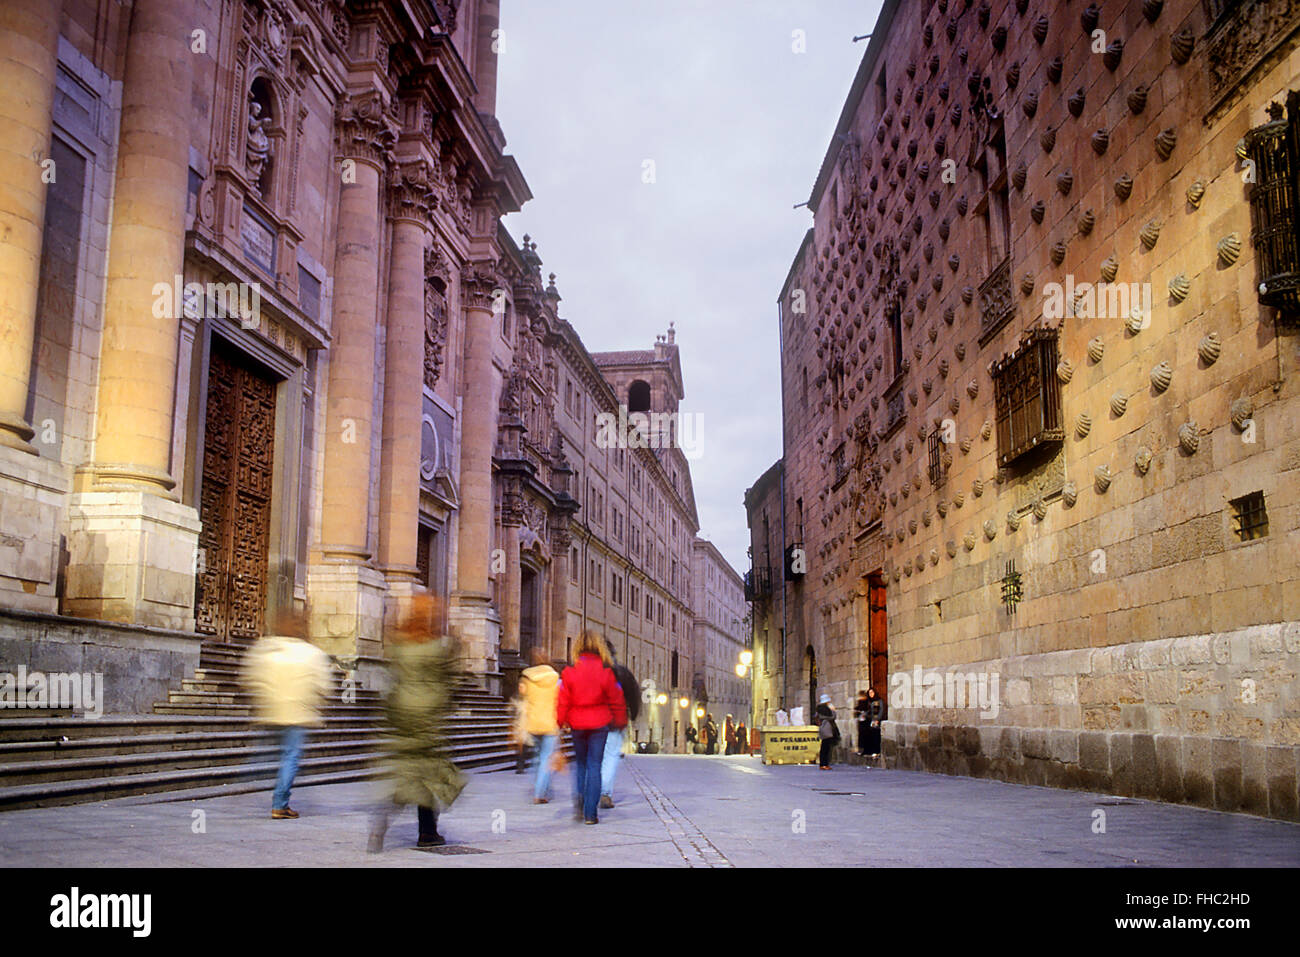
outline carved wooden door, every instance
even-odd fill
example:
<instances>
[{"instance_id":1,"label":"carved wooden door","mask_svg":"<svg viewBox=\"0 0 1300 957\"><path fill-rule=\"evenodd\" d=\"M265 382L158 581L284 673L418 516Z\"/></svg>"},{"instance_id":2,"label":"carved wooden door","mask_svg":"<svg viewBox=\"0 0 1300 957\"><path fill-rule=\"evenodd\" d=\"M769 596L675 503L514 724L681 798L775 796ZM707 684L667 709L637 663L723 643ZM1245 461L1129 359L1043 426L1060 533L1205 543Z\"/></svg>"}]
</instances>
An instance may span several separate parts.
<instances>
[{"instance_id":1,"label":"carved wooden door","mask_svg":"<svg viewBox=\"0 0 1300 957\"><path fill-rule=\"evenodd\" d=\"M884 579L880 574L871 574L868 580L869 622L869 673L871 686L875 688L879 696L887 699L888 662L886 587Z\"/></svg>"},{"instance_id":2,"label":"carved wooden door","mask_svg":"<svg viewBox=\"0 0 1300 957\"><path fill-rule=\"evenodd\" d=\"M275 385L272 380L241 363L215 342L210 357L200 513L200 555L196 586L196 631L226 641L255 638L262 633L267 594L267 565L275 425Z\"/></svg>"}]
</instances>

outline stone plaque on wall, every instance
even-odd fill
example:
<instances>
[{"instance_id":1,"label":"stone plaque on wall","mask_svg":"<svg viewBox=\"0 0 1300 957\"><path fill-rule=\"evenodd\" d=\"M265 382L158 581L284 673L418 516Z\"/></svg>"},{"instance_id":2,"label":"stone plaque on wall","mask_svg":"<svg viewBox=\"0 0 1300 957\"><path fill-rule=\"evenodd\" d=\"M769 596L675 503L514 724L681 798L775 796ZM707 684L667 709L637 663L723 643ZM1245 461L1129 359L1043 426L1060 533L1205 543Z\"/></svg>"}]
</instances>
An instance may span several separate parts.
<instances>
[{"instance_id":1,"label":"stone plaque on wall","mask_svg":"<svg viewBox=\"0 0 1300 957\"><path fill-rule=\"evenodd\" d=\"M241 239L245 256L252 262L268 273L274 275L275 269L275 239L273 231L249 208L245 206L241 223Z\"/></svg>"}]
</instances>

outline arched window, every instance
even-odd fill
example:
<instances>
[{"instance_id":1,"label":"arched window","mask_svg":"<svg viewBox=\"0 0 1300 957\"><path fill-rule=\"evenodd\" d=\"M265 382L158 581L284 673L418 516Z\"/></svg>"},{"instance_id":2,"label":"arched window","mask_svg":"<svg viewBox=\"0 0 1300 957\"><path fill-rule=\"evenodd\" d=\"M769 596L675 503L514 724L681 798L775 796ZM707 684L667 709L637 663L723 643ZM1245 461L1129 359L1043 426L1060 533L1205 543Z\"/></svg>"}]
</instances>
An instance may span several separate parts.
<instances>
[{"instance_id":1,"label":"arched window","mask_svg":"<svg viewBox=\"0 0 1300 957\"><path fill-rule=\"evenodd\" d=\"M642 380L636 380L629 385L627 405L629 413L644 412L650 411L651 405L651 390L649 384Z\"/></svg>"}]
</instances>

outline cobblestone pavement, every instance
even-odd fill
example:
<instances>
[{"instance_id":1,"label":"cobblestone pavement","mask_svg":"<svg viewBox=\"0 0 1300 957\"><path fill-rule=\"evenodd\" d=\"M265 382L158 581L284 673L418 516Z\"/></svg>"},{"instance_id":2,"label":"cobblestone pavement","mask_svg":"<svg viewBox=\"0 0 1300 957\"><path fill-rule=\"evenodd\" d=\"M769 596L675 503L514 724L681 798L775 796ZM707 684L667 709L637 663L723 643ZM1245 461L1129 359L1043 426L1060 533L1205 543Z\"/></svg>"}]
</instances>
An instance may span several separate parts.
<instances>
[{"instance_id":1,"label":"cobblestone pavement","mask_svg":"<svg viewBox=\"0 0 1300 957\"><path fill-rule=\"evenodd\" d=\"M1101 795L921 773L853 767L763 767L755 757L631 756L620 773L614 810L601 811L601 825L592 828L572 821L568 775L557 777L555 801L533 806L529 778L506 773L472 775L466 791L439 824L451 844L439 852L415 850L415 809L395 818L382 854L367 854L365 846L377 784L350 784L297 789L291 803L303 816L294 822L269 820L269 792L209 797L196 800L127 799L97 804L0 813L0 861L7 866L555 866L728 867L821 866L1101 866L1294 867L1300 864L1300 826L1283 822Z\"/></svg>"}]
</instances>

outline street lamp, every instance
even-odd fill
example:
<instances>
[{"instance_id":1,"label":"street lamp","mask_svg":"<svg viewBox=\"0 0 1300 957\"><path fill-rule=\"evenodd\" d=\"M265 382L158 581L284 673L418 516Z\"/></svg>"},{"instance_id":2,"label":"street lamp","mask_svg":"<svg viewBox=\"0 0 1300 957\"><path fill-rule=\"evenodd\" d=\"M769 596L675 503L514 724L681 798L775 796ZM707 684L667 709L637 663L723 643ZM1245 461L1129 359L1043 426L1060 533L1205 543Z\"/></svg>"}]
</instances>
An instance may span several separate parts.
<instances>
[{"instance_id":1,"label":"street lamp","mask_svg":"<svg viewBox=\"0 0 1300 957\"><path fill-rule=\"evenodd\" d=\"M747 667L752 664L753 656L752 652L748 650L743 650L740 655L740 663Z\"/></svg>"},{"instance_id":2,"label":"street lamp","mask_svg":"<svg viewBox=\"0 0 1300 957\"><path fill-rule=\"evenodd\" d=\"M684 709L688 707L689 703L688 699L685 697L681 697L678 702L679 708Z\"/></svg>"},{"instance_id":3,"label":"street lamp","mask_svg":"<svg viewBox=\"0 0 1300 957\"><path fill-rule=\"evenodd\" d=\"M744 678L747 671L746 665L742 663L738 663L735 667L735 672L739 678Z\"/></svg>"},{"instance_id":4,"label":"street lamp","mask_svg":"<svg viewBox=\"0 0 1300 957\"><path fill-rule=\"evenodd\" d=\"M695 712L695 716L698 718L704 718L706 713L704 707L698 707Z\"/></svg>"},{"instance_id":5,"label":"street lamp","mask_svg":"<svg viewBox=\"0 0 1300 957\"><path fill-rule=\"evenodd\" d=\"M663 693L660 693L656 700L659 705L663 705L667 703L668 699L667 695Z\"/></svg>"}]
</instances>

